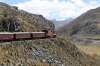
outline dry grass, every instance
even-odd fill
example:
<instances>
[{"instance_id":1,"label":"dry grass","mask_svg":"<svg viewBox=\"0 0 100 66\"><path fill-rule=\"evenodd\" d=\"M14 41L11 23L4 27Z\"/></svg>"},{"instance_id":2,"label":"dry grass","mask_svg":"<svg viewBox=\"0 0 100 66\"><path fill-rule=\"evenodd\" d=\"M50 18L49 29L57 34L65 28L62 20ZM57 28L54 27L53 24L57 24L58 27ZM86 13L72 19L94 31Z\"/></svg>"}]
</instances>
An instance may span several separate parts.
<instances>
[{"instance_id":1,"label":"dry grass","mask_svg":"<svg viewBox=\"0 0 100 66\"><path fill-rule=\"evenodd\" d=\"M99 27L100 29L100 23L96 25Z\"/></svg>"},{"instance_id":2,"label":"dry grass","mask_svg":"<svg viewBox=\"0 0 100 66\"><path fill-rule=\"evenodd\" d=\"M5 65L11 66L11 64L15 65L16 66L21 66L19 65L25 66L23 65L29 66L33 66L31 65L36 66L50 66L48 63L44 62L43 62L38 58L36 58L36 61L31 61L27 60L30 59L34 57L33 53L31 53L29 49L25 48L27 47L27 44L28 46L30 42L20 42L16 43L13 43L5 45L0 45L0 65L7 66Z\"/></svg>"},{"instance_id":3,"label":"dry grass","mask_svg":"<svg viewBox=\"0 0 100 66\"><path fill-rule=\"evenodd\" d=\"M30 58L31 56L31 54L29 53L26 52L28 51L24 48L23 44L21 47L19 43L19 45L9 44L10 45L0 46L0 64L3 64L5 62L6 63L10 63L17 64L19 62L18 58ZM9 60L10 59L12 60ZM24 62L25 62L25 61L24 60ZM29 63L29 62L28 61L28 63Z\"/></svg>"},{"instance_id":4,"label":"dry grass","mask_svg":"<svg viewBox=\"0 0 100 66\"><path fill-rule=\"evenodd\" d=\"M96 66L94 65L98 66L97 62L95 61L97 60L95 60L88 55L87 55L75 47L75 45L71 44L69 40L67 38L63 37L61 38L49 39L45 39L41 40L39 39L35 41L29 42L21 42L15 43L4 45L0 45L0 64L9 64L8 66L10 66L10 64L12 64L17 66L20 65L24 66L25 65L30 66L34 65L32 66L50 66L50 64L49 64L45 62L44 62L38 58L36 58L36 61L32 62L31 62L26 59L34 57L35 56L31 54L30 50L26 48L29 44L30 45L35 48L36 48L36 45L39 44L47 50L45 51L49 53L58 60L62 62L63 63L65 63L65 66L88 66L88 65L91 66ZM23 58L22 60L18 60L22 58ZM53 65L56 66L56 64Z\"/></svg>"},{"instance_id":5,"label":"dry grass","mask_svg":"<svg viewBox=\"0 0 100 66\"><path fill-rule=\"evenodd\" d=\"M38 29L34 26L34 24L29 23L29 22L18 17L17 16L18 20L20 20L22 27L26 32L34 31Z\"/></svg>"},{"instance_id":6,"label":"dry grass","mask_svg":"<svg viewBox=\"0 0 100 66\"><path fill-rule=\"evenodd\" d=\"M78 45L76 43L76 45L79 49L87 54L88 54L99 62L97 63L100 63L100 45L88 45L84 44Z\"/></svg>"},{"instance_id":7,"label":"dry grass","mask_svg":"<svg viewBox=\"0 0 100 66\"><path fill-rule=\"evenodd\" d=\"M94 55L95 54L100 55L100 46L96 45L88 45L84 44L78 45L76 44L77 47L81 50L87 54Z\"/></svg>"},{"instance_id":8,"label":"dry grass","mask_svg":"<svg viewBox=\"0 0 100 66\"><path fill-rule=\"evenodd\" d=\"M66 65L71 64L69 63L73 63L70 65L76 66L80 65L84 65L89 66L87 65L92 66L93 66L95 65L91 63L94 62L92 63L96 63L91 57L85 54L80 50L78 49L72 44L70 42L67 38L63 37L64 38L59 38L52 40L43 41L43 42L39 40L38 43L40 41L41 44L46 48L48 48L47 51L50 52L56 57L62 60L65 64Z\"/></svg>"},{"instance_id":9,"label":"dry grass","mask_svg":"<svg viewBox=\"0 0 100 66\"><path fill-rule=\"evenodd\" d=\"M4 62L5 55L5 51L0 50L0 62L1 64L3 60Z\"/></svg>"}]
</instances>

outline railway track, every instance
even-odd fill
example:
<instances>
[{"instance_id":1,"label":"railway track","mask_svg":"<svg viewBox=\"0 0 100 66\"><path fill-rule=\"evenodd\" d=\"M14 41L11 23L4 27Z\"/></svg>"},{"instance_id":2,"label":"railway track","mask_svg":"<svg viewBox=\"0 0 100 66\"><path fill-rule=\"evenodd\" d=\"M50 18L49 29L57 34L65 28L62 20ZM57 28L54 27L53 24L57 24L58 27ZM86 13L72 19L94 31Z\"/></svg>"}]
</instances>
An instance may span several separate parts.
<instances>
[{"instance_id":1,"label":"railway track","mask_svg":"<svg viewBox=\"0 0 100 66\"><path fill-rule=\"evenodd\" d=\"M26 42L31 42L39 39L30 39L28 40L22 40L10 41L1 41L0 44L1 45L13 44L17 43ZM38 40L44 40L53 39L58 38L56 37L55 38L51 38L41 39Z\"/></svg>"}]
</instances>

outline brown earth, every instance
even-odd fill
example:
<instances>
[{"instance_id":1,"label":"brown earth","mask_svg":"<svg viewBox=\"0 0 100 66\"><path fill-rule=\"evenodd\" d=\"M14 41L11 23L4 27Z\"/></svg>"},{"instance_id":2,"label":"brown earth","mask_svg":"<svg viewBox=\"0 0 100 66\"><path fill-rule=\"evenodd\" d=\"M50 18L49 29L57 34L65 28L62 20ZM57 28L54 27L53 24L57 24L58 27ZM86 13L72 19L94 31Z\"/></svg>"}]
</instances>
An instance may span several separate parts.
<instances>
[{"instance_id":1,"label":"brown earth","mask_svg":"<svg viewBox=\"0 0 100 66\"><path fill-rule=\"evenodd\" d=\"M49 39L40 39L31 41L29 40L25 41L21 41L9 43L4 43L0 45L0 65L2 66L6 66L6 65L10 66L13 65L17 66L20 65L33 66L31 65L36 66L99 66L99 62L95 59L89 55L86 54L80 50L72 44L70 42L67 38L63 37L62 38L60 37L61 38Z\"/></svg>"}]
</instances>

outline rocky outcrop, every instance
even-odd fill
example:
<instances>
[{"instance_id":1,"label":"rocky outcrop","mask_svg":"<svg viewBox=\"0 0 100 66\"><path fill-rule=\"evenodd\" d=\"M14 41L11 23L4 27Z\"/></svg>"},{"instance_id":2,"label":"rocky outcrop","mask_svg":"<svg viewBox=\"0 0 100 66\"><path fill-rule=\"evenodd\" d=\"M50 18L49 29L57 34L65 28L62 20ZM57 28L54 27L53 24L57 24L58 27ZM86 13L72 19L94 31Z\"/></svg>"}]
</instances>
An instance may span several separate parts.
<instances>
[{"instance_id":1,"label":"rocky outcrop","mask_svg":"<svg viewBox=\"0 0 100 66\"><path fill-rule=\"evenodd\" d=\"M90 34L96 34L94 35L100 34L100 30L98 26L99 22L89 21L90 22L86 21L83 21L79 23L72 28L72 31L70 35L71 36L75 34L79 34L83 35Z\"/></svg>"},{"instance_id":2,"label":"rocky outcrop","mask_svg":"<svg viewBox=\"0 0 100 66\"><path fill-rule=\"evenodd\" d=\"M81 51L76 47L74 46L76 45L71 44L69 40L68 39L64 37L59 37L61 38L49 39L42 39L34 40L34 41L32 40L12 42L10 43L1 43L0 46L0 65L3 66L7 66L5 65L12 66L33 66L31 65L36 66L99 66L100 64L93 58Z\"/></svg>"},{"instance_id":3,"label":"rocky outcrop","mask_svg":"<svg viewBox=\"0 0 100 66\"><path fill-rule=\"evenodd\" d=\"M10 32L15 31L29 31L27 32L36 31L40 31L44 29L54 29L55 28L54 24L50 21L46 19L41 15L34 14L27 12L23 10L19 10L18 7L14 6L10 6L4 3L0 2L0 27L2 27L0 29L0 31L12 31ZM11 25L10 26L9 28L10 28L9 30L7 25ZM2 25L4 24L7 26ZM1 23L4 22L6 23ZM3 28L5 29L1 29L2 28ZM8 24L9 23L11 24ZM21 26L18 26L19 25Z\"/></svg>"},{"instance_id":4,"label":"rocky outcrop","mask_svg":"<svg viewBox=\"0 0 100 66\"><path fill-rule=\"evenodd\" d=\"M20 21L13 18L6 18L5 20L2 20L1 26L2 26L2 29L4 29L4 31L7 31L7 32L22 32L22 27L20 23L22 23ZM2 31L3 31L3 30Z\"/></svg>"}]
</instances>

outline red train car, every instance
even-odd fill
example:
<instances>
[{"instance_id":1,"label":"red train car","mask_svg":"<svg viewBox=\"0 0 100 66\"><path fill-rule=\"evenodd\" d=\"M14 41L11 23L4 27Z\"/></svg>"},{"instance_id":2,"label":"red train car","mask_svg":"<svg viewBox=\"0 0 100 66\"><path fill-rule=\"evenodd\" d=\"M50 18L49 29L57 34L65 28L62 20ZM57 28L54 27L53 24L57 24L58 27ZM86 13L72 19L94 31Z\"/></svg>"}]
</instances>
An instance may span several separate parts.
<instances>
[{"instance_id":1,"label":"red train car","mask_svg":"<svg viewBox=\"0 0 100 66\"><path fill-rule=\"evenodd\" d=\"M14 38L15 40L22 39L30 39L31 37L31 33L29 32L15 32L14 34Z\"/></svg>"},{"instance_id":2,"label":"red train car","mask_svg":"<svg viewBox=\"0 0 100 66\"><path fill-rule=\"evenodd\" d=\"M35 38L45 38L45 32L31 32L33 40Z\"/></svg>"},{"instance_id":3,"label":"red train car","mask_svg":"<svg viewBox=\"0 0 100 66\"><path fill-rule=\"evenodd\" d=\"M13 40L14 36L13 33L3 32L1 32L0 35L0 41Z\"/></svg>"},{"instance_id":4,"label":"red train car","mask_svg":"<svg viewBox=\"0 0 100 66\"><path fill-rule=\"evenodd\" d=\"M53 30L44 30L42 31L46 33L46 37L56 37L56 32Z\"/></svg>"},{"instance_id":5,"label":"red train car","mask_svg":"<svg viewBox=\"0 0 100 66\"><path fill-rule=\"evenodd\" d=\"M56 31L52 30L53 32L53 37L56 37Z\"/></svg>"},{"instance_id":6,"label":"red train car","mask_svg":"<svg viewBox=\"0 0 100 66\"><path fill-rule=\"evenodd\" d=\"M43 38L52 37L56 37L56 34L54 30L43 30L43 32L16 32L12 33L8 32L1 32L0 35L0 41L14 40L26 39L30 39L34 38L32 39L39 38Z\"/></svg>"}]
</instances>

